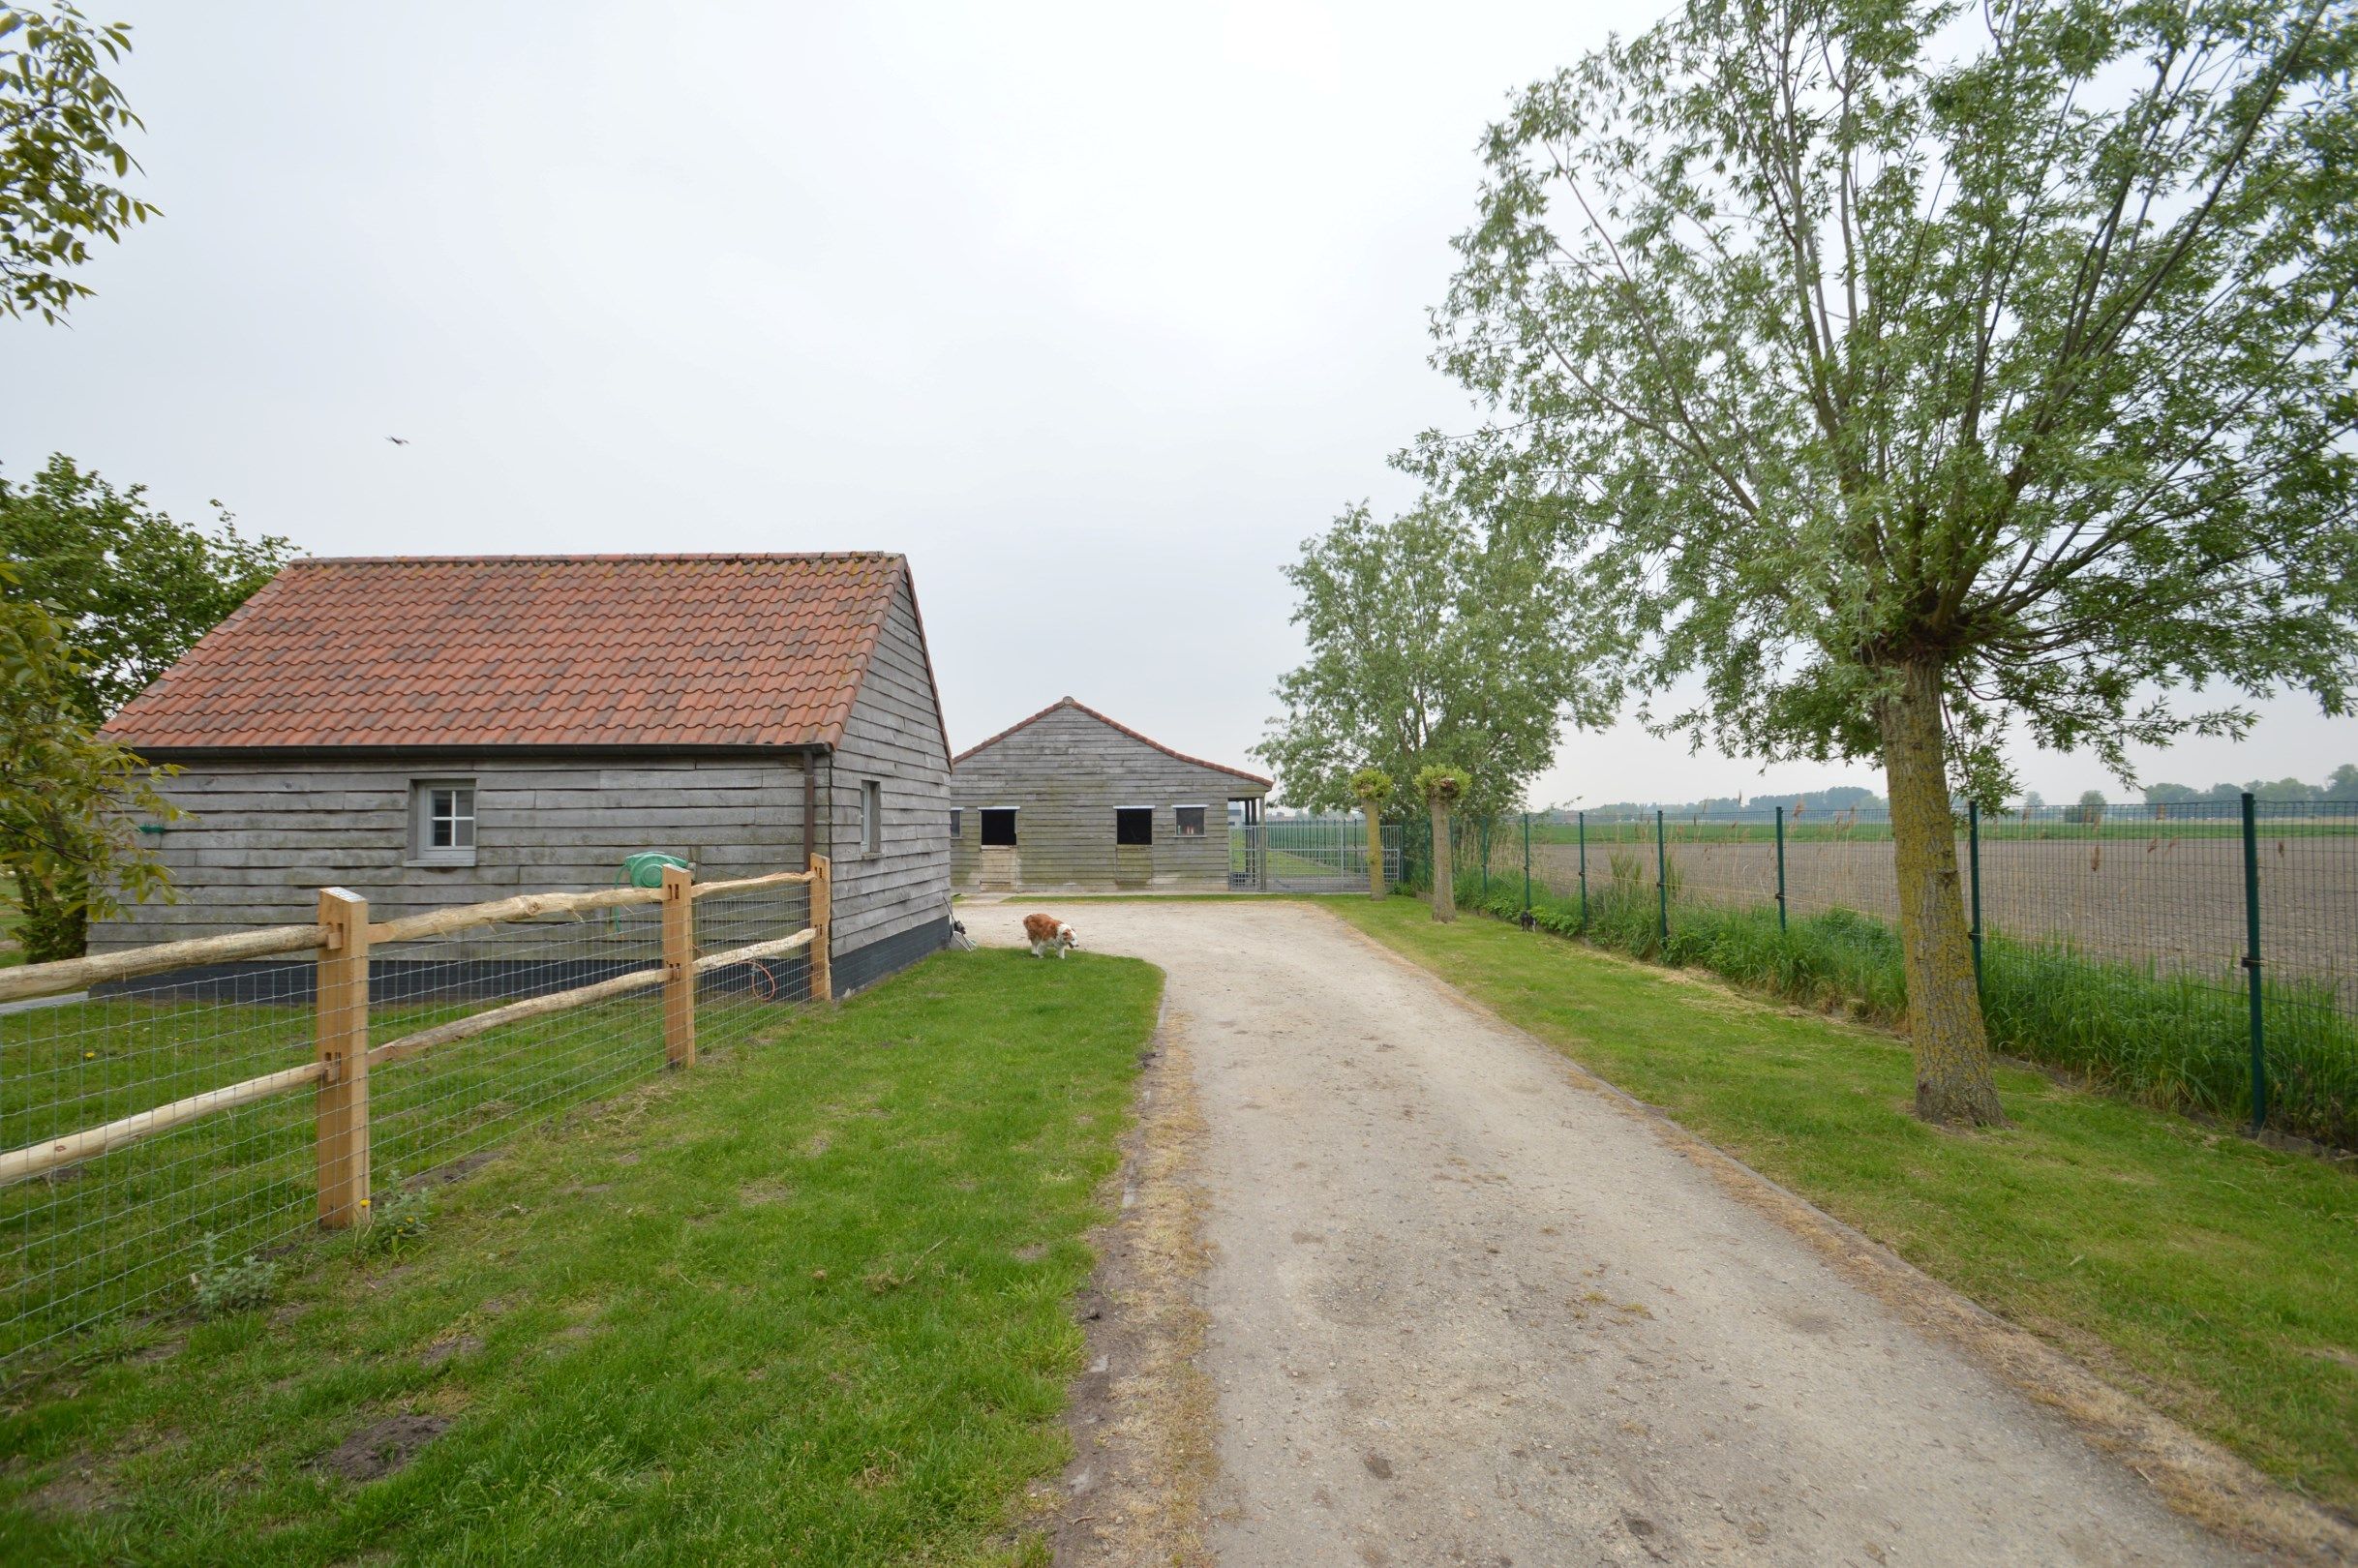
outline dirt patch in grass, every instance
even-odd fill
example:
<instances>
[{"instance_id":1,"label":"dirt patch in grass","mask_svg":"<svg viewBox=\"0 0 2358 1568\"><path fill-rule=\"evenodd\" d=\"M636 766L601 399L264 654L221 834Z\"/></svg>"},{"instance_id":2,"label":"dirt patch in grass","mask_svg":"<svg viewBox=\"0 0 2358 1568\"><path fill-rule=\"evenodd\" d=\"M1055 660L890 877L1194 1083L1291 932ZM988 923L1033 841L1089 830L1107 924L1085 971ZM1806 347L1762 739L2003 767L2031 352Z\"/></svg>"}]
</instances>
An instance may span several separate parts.
<instances>
[{"instance_id":1,"label":"dirt patch in grass","mask_svg":"<svg viewBox=\"0 0 2358 1568\"><path fill-rule=\"evenodd\" d=\"M1089 1237L1102 1261L1075 1306L1086 1333L1086 1371L1072 1385L1068 1417L1076 1456L1045 1497L1057 1504L1053 1561L1080 1568L1195 1568L1209 1562L1202 1540L1204 1495L1217 1472L1211 1379L1196 1366L1208 1323L1199 1284L1208 1258L1200 1222L1206 1199L1196 1166L1204 1124L1195 1097L1183 1015L1165 1016L1139 1085L1137 1121L1125 1140L1123 1165L1111 1182L1118 1215Z\"/></svg>"},{"instance_id":2,"label":"dirt patch in grass","mask_svg":"<svg viewBox=\"0 0 2358 1568\"><path fill-rule=\"evenodd\" d=\"M405 1191L425 1191L462 1181L500 1157L501 1150L485 1149L457 1158L404 1181L402 1185Z\"/></svg>"},{"instance_id":3,"label":"dirt patch in grass","mask_svg":"<svg viewBox=\"0 0 2358 1568\"><path fill-rule=\"evenodd\" d=\"M454 1358L474 1354L484 1348L484 1342L479 1337L469 1334L462 1334L431 1343L420 1357L420 1366L430 1369L438 1368Z\"/></svg>"},{"instance_id":4,"label":"dirt patch in grass","mask_svg":"<svg viewBox=\"0 0 2358 1568\"><path fill-rule=\"evenodd\" d=\"M435 1414L406 1413L386 1416L364 1426L316 1462L316 1468L356 1482L366 1483L383 1478L407 1466L423 1448L450 1427L450 1418Z\"/></svg>"},{"instance_id":5,"label":"dirt patch in grass","mask_svg":"<svg viewBox=\"0 0 2358 1568\"><path fill-rule=\"evenodd\" d=\"M114 1494L101 1470L84 1456L70 1462L58 1475L32 1493L27 1500L32 1507L45 1514L87 1515L103 1511L113 1499Z\"/></svg>"}]
</instances>

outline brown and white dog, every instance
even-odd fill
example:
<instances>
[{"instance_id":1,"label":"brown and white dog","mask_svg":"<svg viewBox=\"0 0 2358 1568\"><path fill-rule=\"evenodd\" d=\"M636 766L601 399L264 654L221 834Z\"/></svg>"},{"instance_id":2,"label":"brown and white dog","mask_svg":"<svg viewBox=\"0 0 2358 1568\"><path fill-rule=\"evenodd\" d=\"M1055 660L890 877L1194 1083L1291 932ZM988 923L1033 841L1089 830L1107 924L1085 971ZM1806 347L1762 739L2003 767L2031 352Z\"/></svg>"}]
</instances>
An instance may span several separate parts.
<instances>
[{"instance_id":1,"label":"brown and white dog","mask_svg":"<svg viewBox=\"0 0 2358 1568\"><path fill-rule=\"evenodd\" d=\"M1077 949L1077 936L1073 926L1045 914L1034 914L1024 918L1023 927L1033 957L1043 957L1050 949L1060 960L1069 949Z\"/></svg>"}]
</instances>

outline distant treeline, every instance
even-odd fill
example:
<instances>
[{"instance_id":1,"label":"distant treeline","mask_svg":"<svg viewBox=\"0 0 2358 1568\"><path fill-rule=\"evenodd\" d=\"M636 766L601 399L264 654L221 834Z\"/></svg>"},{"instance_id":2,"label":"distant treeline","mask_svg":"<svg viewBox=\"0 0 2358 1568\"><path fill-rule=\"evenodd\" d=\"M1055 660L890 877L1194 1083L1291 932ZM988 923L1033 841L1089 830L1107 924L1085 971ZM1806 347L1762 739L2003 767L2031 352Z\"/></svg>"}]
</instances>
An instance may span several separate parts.
<instances>
[{"instance_id":1,"label":"distant treeline","mask_svg":"<svg viewBox=\"0 0 2358 1568\"><path fill-rule=\"evenodd\" d=\"M2147 786L2142 793L2146 803L2235 802L2246 790L2261 800L2300 801L2307 800L2358 800L2358 765L2345 764L2336 769L2323 783L2313 785L2292 777L2275 781L2253 780L2241 784L2222 782L2203 790L2181 784L2164 782Z\"/></svg>"},{"instance_id":2,"label":"distant treeline","mask_svg":"<svg viewBox=\"0 0 2358 1568\"><path fill-rule=\"evenodd\" d=\"M1568 819L1575 811L1586 811L1591 819L1608 820L1628 817L1650 817L1658 809L1673 817L1724 816L1739 813L1768 813L1782 805L1789 815L1810 816L1855 810L1876 813L1886 809L1886 799L1871 790L1855 786L1840 786L1796 794L1727 797L1685 802L1617 801L1592 806L1558 806L1551 814Z\"/></svg>"},{"instance_id":3,"label":"distant treeline","mask_svg":"<svg viewBox=\"0 0 2358 1568\"><path fill-rule=\"evenodd\" d=\"M1615 801L1592 806L1564 805L1552 808L1549 817L1569 821L1576 811L1585 811L1591 820L1649 818L1658 810L1671 818L1708 818L1755 813L1768 814L1782 806L1789 817L1806 818L1857 811L1870 816L1887 810L1887 799L1867 788L1838 786L1794 794L1723 797L1688 801ZM2296 778L2216 783L2205 790L2173 782L2159 782L2142 788L2142 804L2162 808L2156 815L2191 818L2232 815L2240 809L2240 798L2247 790L2261 801L2300 802L2309 801L2358 802L2358 764L2344 764L2315 785ZM2133 806L2139 802L2108 798L2097 790L2081 795L2076 809ZM2038 792L2029 792L2017 804L2034 811L2048 804Z\"/></svg>"}]
</instances>

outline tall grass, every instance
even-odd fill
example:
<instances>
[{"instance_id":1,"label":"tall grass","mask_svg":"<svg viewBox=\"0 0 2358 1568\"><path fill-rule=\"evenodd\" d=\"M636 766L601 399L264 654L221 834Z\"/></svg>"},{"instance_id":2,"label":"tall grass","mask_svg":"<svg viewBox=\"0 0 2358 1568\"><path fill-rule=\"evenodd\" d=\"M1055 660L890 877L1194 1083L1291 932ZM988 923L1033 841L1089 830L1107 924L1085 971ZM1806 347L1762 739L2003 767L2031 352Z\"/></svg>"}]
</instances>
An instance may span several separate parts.
<instances>
[{"instance_id":1,"label":"tall grass","mask_svg":"<svg viewBox=\"0 0 2358 1568\"><path fill-rule=\"evenodd\" d=\"M2067 1069L2105 1087L2169 1108L2248 1120L2252 1106L2247 993L2233 981L2087 955L2065 944L2024 943L1992 932L1984 942L1983 1005L1992 1045L2008 1054ZM1536 927L1655 962L1701 969L1814 1008L1840 1009L1865 1020L1897 1025L1906 1019L1906 987L1897 935L1885 921L1842 909L1794 919L1781 930L1773 906L1728 906L1684 897L1673 866L1668 938L1663 938L1651 857L1609 849L1605 876L1591 875L1585 920L1581 900L1532 889L1530 915ZM2263 994L2271 1129L2358 1150L2358 1018L2329 983L2270 981ZM1512 921L1524 912L1521 879L1495 879L1485 894L1478 869L1459 881L1460 907Z\"/></svg>"}]
</instances>

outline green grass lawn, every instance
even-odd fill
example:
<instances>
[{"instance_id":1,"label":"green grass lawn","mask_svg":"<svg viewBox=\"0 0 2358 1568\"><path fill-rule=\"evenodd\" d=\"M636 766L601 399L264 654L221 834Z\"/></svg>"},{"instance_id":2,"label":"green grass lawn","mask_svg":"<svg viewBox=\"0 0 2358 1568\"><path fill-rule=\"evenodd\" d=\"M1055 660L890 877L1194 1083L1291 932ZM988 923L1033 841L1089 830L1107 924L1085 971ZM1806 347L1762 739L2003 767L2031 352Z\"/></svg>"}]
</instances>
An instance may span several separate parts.
<instances>
[{"instance_id":1,"label":"green grass lawn","mask_svg":"<svg viewBox=\"0 0 2358 1568\"><path fill-rule=\"evenodd\" d=\"M1911 1056L1901 1040L1471 915L1440 927L1415 899L1334 900L1327 907L1519 1025L2009 1319L2025 1326L2295 1488L2345 1513L2358 1512L2358 1173L2016 1069L2001 1069L1999 1085L2014 1128L1977 1135L1939 1132L1913 1119Z\"/></svg>"},{"instance_id":2,"label":"green grass lawn","mask_svg":"<svg viewBox=\"0 0 2358 1568\"><path fill-rule=\"evenodd\" d=\"M1069 1303L1093 1262L1085 1244L1161 989L1149 965L1097 955L1052 966L993 951L940 955L838 1010L800 1013L699 1064L506 1140L490 1164L438 1193L427 1235L396 1252L317 1241L290 1254L277 1305L202 1323L176 1316L100 1336L10 1389L1 1416L0 1561L216 1563L397 1561L939 1563L1045 1561L1018 1517L1022 1487L1068 1455L1059 1413L1083 1342ZM406 1466L374 1481L343 1473L441 1422Z\"/></svg>"}]
</instances>

